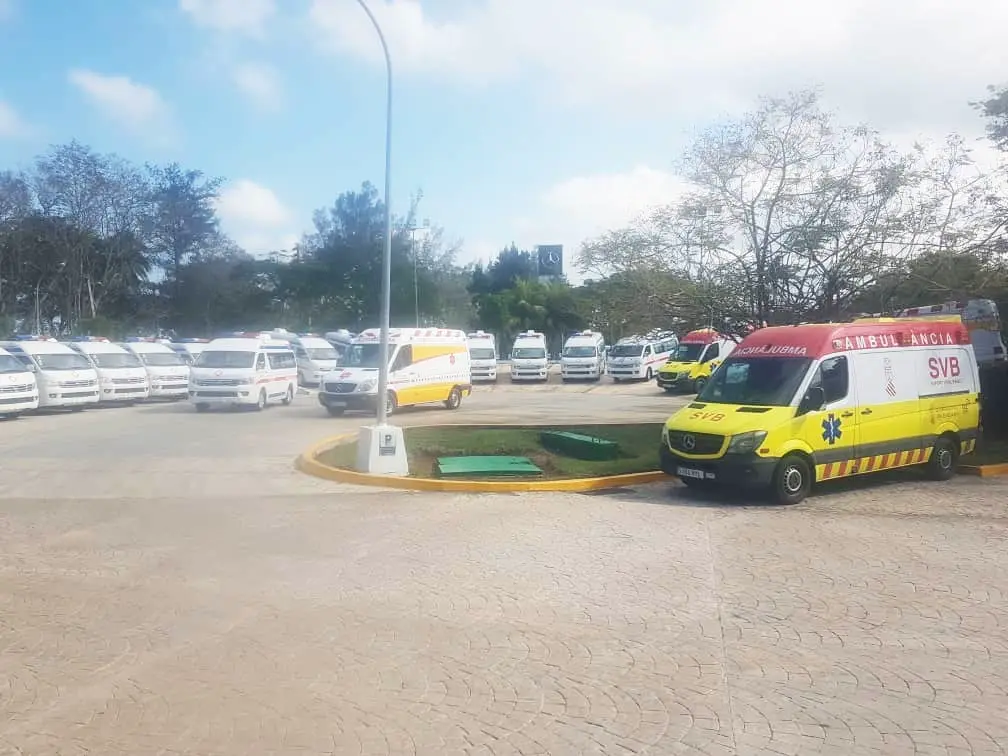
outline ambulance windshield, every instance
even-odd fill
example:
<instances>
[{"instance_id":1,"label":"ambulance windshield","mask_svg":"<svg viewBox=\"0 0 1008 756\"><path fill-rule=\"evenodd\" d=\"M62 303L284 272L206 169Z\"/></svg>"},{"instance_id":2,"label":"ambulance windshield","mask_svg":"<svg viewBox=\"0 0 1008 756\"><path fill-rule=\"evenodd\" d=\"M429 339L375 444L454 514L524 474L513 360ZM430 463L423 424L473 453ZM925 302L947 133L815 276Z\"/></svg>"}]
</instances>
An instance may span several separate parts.
<instances>
[{"instance_id":1,"label":"ambulance windshield","mask_svg":"<svg viewBox=\"0 0 1008 756\"><path fill-rule=\"evenodd\" d=\"M811 359L787 357L730 357L715 372L696 400L702 402L740 405L785 406L790 404L811 363Z\"/></svg>"},{"instance_id":2,"label":"ambulance windshield","mask_svg":"<svg viewBox=\"0 0 1008 756\"><path fill-rule=\"evenodd\" d=\"M684 362L686 363L698 361L706 345L701 343L680 343L673 354L669 358L669 362Z\"/></svg>"}]
</instances>

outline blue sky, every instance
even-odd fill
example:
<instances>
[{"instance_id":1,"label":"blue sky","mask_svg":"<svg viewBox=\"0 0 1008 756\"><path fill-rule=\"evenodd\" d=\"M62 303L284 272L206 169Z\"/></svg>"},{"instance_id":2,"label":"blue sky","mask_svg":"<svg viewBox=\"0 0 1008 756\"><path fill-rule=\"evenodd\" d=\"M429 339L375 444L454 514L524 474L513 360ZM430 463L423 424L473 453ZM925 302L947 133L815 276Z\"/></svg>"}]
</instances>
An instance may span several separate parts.
<instances>
[{"instance_id":1,"label":"blue sky","mask_svg":"<svg viewBox=\"0 0 1008 756\"><path fill-rule=\"evenodd\" d=\"M985 85L1008 79L1001 36L1008 23L1008 2L993 0L921 3L916 0L849 0L841 9L823 0L707 0L391 0L369 0L389 39L396 71L393 209L405 212L411 193L423 189L422 213L464 243L461 259L485 258L505 244L564 243L569 268L579 242L675 195L681 187L673 162L693 134L713 119L742 112L760 94L782 94L792 87L819 86L844 119L870 122L899 142L958 130L975 137L982 126L966 102L982 95ZM225 230L256 254L288 244L310 225L311 211L367 179L382 187L384 127L384 73L377 38L354 0L0 0L0 166L17 167L53 143L76 139L137 161L176 161L228 179L220 210Z\"/></svg>"}]
</instances>

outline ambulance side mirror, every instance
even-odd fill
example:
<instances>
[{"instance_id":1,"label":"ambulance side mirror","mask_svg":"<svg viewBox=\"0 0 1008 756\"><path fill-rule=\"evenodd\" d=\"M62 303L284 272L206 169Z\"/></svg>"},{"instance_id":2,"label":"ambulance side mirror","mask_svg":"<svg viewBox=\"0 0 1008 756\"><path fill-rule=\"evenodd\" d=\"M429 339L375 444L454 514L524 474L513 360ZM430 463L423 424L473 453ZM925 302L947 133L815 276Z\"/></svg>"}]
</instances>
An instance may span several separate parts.
<instances>
[{"instance_id":1,"label":"ambulance side mirror","mask_svg":"<svg viewBox=\"0 0 1008 756\"><path fill-rule=\"evenodd\" d=\"M812 412L821 410L826 405L826 400L824 388L817 386L808 389L798 408L798 414L799 416Z\"/></svg>"}]
</instances>

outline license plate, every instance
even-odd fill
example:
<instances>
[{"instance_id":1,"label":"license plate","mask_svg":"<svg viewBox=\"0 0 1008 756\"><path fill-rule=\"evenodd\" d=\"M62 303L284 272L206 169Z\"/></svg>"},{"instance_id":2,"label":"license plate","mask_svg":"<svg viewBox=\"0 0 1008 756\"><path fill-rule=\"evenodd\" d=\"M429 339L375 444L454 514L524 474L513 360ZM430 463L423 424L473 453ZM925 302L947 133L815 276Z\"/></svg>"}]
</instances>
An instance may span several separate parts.
<instances>
[{"instance_id":1,"label":"license plate","mask_svg":"<svg viewBox=\"0 0 1008 756\"><path fill-rule=\"evenodd\" d=\"M705 471L696 469L681 467L677 467L677 476L691 478L700 480L709 479L713 479L714 477L713 473L705 473Z\"/></svg>"},{"instance_id":2,"label":"license plate","mask_svg":"<svg viewBox=\"0 0 1008 756\"><path fill-rule=\"evenodd\" d=\"M335 407L346 407L347 403L344 401L334 401L330 400L328 403L328 406Z\"/></svg>"}]
</instances>

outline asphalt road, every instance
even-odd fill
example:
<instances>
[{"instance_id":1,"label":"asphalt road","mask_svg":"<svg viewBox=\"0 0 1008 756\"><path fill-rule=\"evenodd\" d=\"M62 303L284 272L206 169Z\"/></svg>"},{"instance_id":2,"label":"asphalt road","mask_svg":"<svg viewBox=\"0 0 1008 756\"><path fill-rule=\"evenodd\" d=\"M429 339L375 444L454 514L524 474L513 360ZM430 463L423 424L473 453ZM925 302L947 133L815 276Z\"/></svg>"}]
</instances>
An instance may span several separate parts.
<instances>
[{"instance_id":1,"label":"asphalt road","mask_svg":"<svg viewBox=\"0 0 1008 756\"><path fill-rule=\"evenodd\" d=\"M936 485L907 472L826 488L796 508L702 498L671 482L604 494L449 495L395 492L329 484L294 472L292 460L304 447L367 422L366 417L329 418L312 396L299 396L292 407L198 415L185 405L153 405L31 417L0 425L0 754L248 754L252 753L599 754L1003 754L1008 740L1008 517L1008 483L964 478ZM401 412L392 418L402 423L661 420L683 402L648 385L508 386L480 390L455 413L438 407Z\"/></svg>"}]
</instances>

